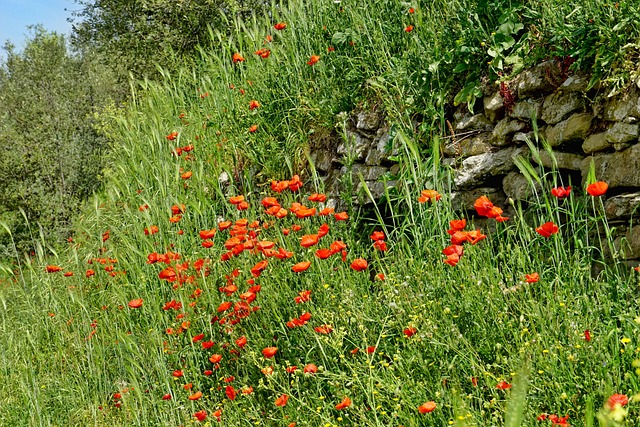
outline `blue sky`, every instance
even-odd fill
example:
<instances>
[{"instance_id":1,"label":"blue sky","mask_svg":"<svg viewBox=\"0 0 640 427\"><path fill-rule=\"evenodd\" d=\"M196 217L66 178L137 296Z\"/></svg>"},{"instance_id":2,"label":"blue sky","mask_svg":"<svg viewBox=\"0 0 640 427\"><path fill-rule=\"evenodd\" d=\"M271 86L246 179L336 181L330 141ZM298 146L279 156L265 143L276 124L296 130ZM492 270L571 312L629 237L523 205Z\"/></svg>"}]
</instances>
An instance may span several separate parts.
<instances>
[{"instance_id":1,"label":"blue sky","mask_svg":"<svg viewBox=\"0 0 640 427\"><path fill-rule=\"evenodd\" d=\"M71 11L79 9L79 6L72 0L0 0L0 46L4 46L6 39L10 40L18 49L22 48L25 39L29 33L27 26L34 24L42 24L47 30L54 31L68 35L71 30L71 24L65 20L71 16Z\"/></svg>"}]
</instances>

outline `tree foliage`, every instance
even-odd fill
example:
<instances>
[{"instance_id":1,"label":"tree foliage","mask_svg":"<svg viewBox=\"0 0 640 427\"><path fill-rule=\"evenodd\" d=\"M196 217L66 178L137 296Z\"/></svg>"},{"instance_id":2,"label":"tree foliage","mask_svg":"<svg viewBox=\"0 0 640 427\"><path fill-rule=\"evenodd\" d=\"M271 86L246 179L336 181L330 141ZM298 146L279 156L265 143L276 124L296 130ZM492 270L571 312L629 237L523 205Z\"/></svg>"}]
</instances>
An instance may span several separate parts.
<instances>
[{"instance_id":1,"label":"tree foliage","mask_svg":"<svg viewBox=\"0 0 640 427\"><path fill-rule=\"evenodd\" d=\"M199 44L205 45L210 42L209 27L225 33L229 31L231 23L227 20L227 16L248 15L263 11L268 4L263 0L75 0L82 8L74 14L74 43L79 46L91 46L103 54L108 61L139 77L153 75L157 65L170 69L176 66L176 62L188 60L193 57Z\"/></svg>"},{"instance_id":2,"label":"tree foliage","mask_svg":"<svg viewBox=\"0 0 640 427\"><path fill-rule=\"evenodd\" d=\"M99 67L89 57L70 54L63 36L36 27L24 50L18 54L10 43L4 46L6 59L0 63L0 144L3 154L0 158L0 220L7 225L16 243L18 252L30 249L34 238L39 239L39 225L46 243L62 239L68 232L72 215L77 211L79 204L99 187L104 152L107 148L107 139L95 130L94 113L110 102L108 96L112 92L113 80L107 71ZM16 256L10 234L0 227L0 256Z\"/></svg>"}]
</instances>

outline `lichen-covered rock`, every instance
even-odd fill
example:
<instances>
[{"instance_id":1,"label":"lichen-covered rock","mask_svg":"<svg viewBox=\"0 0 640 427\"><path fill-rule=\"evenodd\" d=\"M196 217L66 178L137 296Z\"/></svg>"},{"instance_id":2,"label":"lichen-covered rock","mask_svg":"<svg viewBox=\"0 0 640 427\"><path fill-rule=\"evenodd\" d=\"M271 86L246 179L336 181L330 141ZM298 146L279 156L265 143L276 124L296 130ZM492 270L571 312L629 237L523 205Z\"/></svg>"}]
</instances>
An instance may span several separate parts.
<instances>
[{"instance_id":1,"label":"lichen-covered rock","mask_svg":"<svg viewBox=\"0 0 640 427\"><path fill-rule=\"evenodd\" d=\"M619 253L621 258L625 260L636 259L640 259L640 227L636 226L629 228L625 227L618 230L618 235L614 240L613 245L615 249Z\"/></svg>"},{"instance_id":2,"label":"lichen-covered rock","mask_svg":"<svg viewBox=\"0 0 640 427\"><path fill-rule=\"evenodd\" d=\"M639 127L638 124L632 124L619 122L615 122L605 133L605 137L607 141L613 144L617 144L624 143L632 141L636 141L638 138Z\"/></svg>"},{"instance_id":3,"label":"lichen-covered rock","mask_svg":"<svg viewBox=\"0 0 640 427\"><path fill-rule=\"evenodd\" d=\"M504 115L504 110L503 99L499 92L496 92L491 95L484 97L483 101L484 109L484 114L490 121L494 122L500 119Z\"/></svg>"},{"instance_id":4,"label":"lichen-covered rock","mask_svg":"<svg viewBox=\"0 0 640 427\"><path fill-rule=\"evenodd\" d=\"M456 124L455 129L457 131L464 131L483 130L487 131L492 129L492 122L483 114L477 114L472 116L466 116Z\"/></svg>"},{"instance_id":5,"label":"lichen-covered rock","mask_svg":"<svg viewBox=\"0 0 640 427\"><path fill-rule=\"evenodd\" d=\"M535 140L535 136L533 131L529 131L531 132L519 132L514 134L512 139L515 144L521 145L527 143L527 141L533 141Z\"/></svg>"},{"instance_id":6,"label":"lichen-covered rock","mask_svg":"<svg viewBox=\"0 0 640 427\"><path fill-rule=\"evenodd\" d=\"M540 119L541 115L543 100L525 99L520 101L516 102L512 110L509 114L510 117L525 120Z\"/></svg>"},{"instance_id":7,"label":"lichen-covered rock","mask_svg":"<svg viewBox=\"0 0 640 427\"><path fill-rule=\"evenodd\" d=\"M512 135L516 133L525 129L527 125L523 122L518 120L513 120L508 118L504 118L497 123L493 129L492 136L490 141L492 145L499 147L509 145L512 141Z\"/></svg>"},{"instance_id":8,"label":"lichen-covered rock","mask_svg":"<svg viewBox=\"0 0 640 427\"><path fill-rule=\"evenodd\" d=\"M588 89L589 79L585 76L572 75L568 77L562 84L559 89L566 92L584 92Z\"/></svg>"},{"instance_id":9,"label":"lichen-covered rock","mask_svg":"<svg viewBox=\"0 0 640 427\"><path fill-rule=\"evenodd\" d=\"M602 132L591 135L585 139L582 145L582 148L585 153L589 154L600 151L604 151L613 147L613 145L608 141L607 141L605 132Z\"/></svg>"},{"instance_id":10,"label":"lichen-covered rock","mask_svg":"<svg viewBox=\"0 0 640 427\"><path fill-rule=\"evenodd\" d=\"M567 115L575 111L583 109L585 105L583 97L579 93L573 92L568 93L556 92L545 98L542 109L541 118L544 121L549 124L556 124L563 120Z\"/></svg>"},{"instance_id":11,"label":"lichen-covered rock","mask_svg":"<svg viewBox=\"0 0 640 427\"><path fill-rule=\"evenodd\" d=\"M481 196L486 196L497 206L503 206L506 200L506 196L500 188L488 187L484 187L480 188L476 188L466 191L451 192L451 202L453 210L474 210L474 201Z\"/></svg>"},{"instance_id":12,"label":"lichen-covered rock","mask_svg":"<svg viewBox=\"0 0 640 427\"><path fill-rule=\"evenodd\" d=\"M533 94L535 94L551 92L554 88L552 81L555 75L558 74L558 67L551 61L546 61L532 68L532 69L523 71L519 77L518 75L517 87L518 98L523 98Z\"/></svg>"},{"instance_id":13,"label":"lichen-covered rock","mask_svg":"<svg viewBox=\"0 0 640 427\"><path fill-rule=\"evenodd\" d=\"M626 92L618 96L606 100L603 107L603 119L609 121L622 121L629 116L633 116L638 117L638 108L637 108L639 100L637 92L633 91L634 92Z\"/></svg>"},{"instance_id":14,"label":"lichen-covered rock","mask_svg":"<svg viewBox=\"0 0 640 427\"><path fill-rule=\"evenodd\" d=\"M640 144L636 144L626 150L609 154L598 154L587 157L583 160L581 169L583 185L586 184L588 173L592 159L595 166L595 172L597 179L607 182L610 188L621 187L640 187L640 154Z\"/></svg>"},{"instance_id":15,"label":"lichen-covered rock","mask_svg":"<svg viewBox=\"0 0 640 427\"><path fill-rule=\"evenodd\" d=\"M370 166L359 164L355 164L352 166L351 173L353 174L354 180L358 180L361 175L364 181L377 181L385 174L389 171L389 168L384 167L380 166ZM340 171L343 175L347 173L347 168L343 166Z\"/></svg>"},{"instance_id":16,"label":"lichen-covered rock","mask_svg":"<svg viewBox=\"0 0 640 427\"><path fill-rule=\"evenodd\" d=\"M548 143L553 147L563 144L578 141L583 141L587 136L593 117L591 114L585 113L577 113L572 115L567 119L553 126L547 127L545 134Z\"/></svg>"},{"instance_id":17,"label":"lichen-covered rock","mask_svg":"<svg viewBox=\"0 0 640 427\"><path fill-rule=\"evenodd\" d=\"M534 181L530 182L523 174L516 172L510 172L503 178L502 185L505 195L514 200L526 201L531 199L534 194L534 190L539 193L541 190L541 185Z\"/></svg>"},{"instance_id":18,"label":"lichen-covered rock","mask_svg":"<svg viewBox=\"0 0 640 427\"><path fill-rule=\"evenodd\" d=\"M605 201L605 212L607 219L612 220L628 219L633 216L635 217L640 214L640 192L631 193L623 194L609 198Z\"/></svg>"},{"instance_id":19,"label":"lichen-covered rock","mask_svg":"<svg viewBox=\"0 0 640 427\"><path fill-rule=\"evenodd\" d=\"M445 155L452 157L460 157L464 158L481 154L491 151L493 148L489 142L492 133L486 132L471 137L458 139L454 142L450 142L445 146L444 151Z\"/></svg>"},{"instance_id":20,"label":"lichen-covered rock","mask_svg":"<svg viewBox=\"0 0 640 427\"><path fill-rule=\"evenodd\" d=\"M376 131L380 123L380 117L377 112L365 111L357 114L356 128L360 130L369 131Z\"/></svg>"},{"instance_id":21,"label":"lichen-covered rock","mask_svg":"<svg viewBox=\"0 0 640 427\"><path fill-rule=\"evenodd\" d=\"M554 168L580 171L584 157L584 156L576 154L563 152L553 152L553 157L546 150L539 150L539 157L541 165L547 168ZM534 160L537 161L534 156Z\"/></svg>"},{"instance_id":22,"label":"lichen-covered rock","mask_svg":"<svg viewBox=\"0 0 640 427\"><path fill-rule=\"evenodd\" d=\"M512 170L514 166L513 157L524 152L524 150L514 147L510 147L494 153L487 153L469 157L463 161L460 169L456 171L454 178L454 182L457 187L462 189L476 187L486 182L489 178L505 174Z\"/></svg>"},{"instance_id":23,"label":"lichen-covered rock","mask_svg":"<svg viewBox=\"0 0 640 427\"><path fill-rule=\"evenodd\" d=\"M385 128L379 130L376 135L365 158L365 164L370 165L379 165L385 162L388 162L391 156L397 155L397 150L389 146L389 130Z\"/></svg>"},{"instance_id":24,"label":"lichen-covered rock","mask_svg":"<svg viewBox=\"0 0 640 427\"><path fill-rule=\"evenodd\" d=\"M363 161L373 140L364 136L357 132L347 131L347 137L349 141L341 141L337 148L337 154L344 156L353 157L358 161Z\"/></svg>"}]
</instances>

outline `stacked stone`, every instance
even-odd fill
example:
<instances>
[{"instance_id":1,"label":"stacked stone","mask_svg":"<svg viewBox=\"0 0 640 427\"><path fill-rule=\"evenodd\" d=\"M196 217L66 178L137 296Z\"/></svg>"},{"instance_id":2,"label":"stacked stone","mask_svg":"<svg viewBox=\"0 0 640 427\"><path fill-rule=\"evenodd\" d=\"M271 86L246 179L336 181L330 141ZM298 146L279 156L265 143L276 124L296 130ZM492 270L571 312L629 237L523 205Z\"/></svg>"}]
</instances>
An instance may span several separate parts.
<instances>
[{"instance_id":1,"label":"stacked stone","mask_svg":"<svg viewBox=\"0 0 640 427\"><path fill-rule=\"evenodd\" d=\"M454 182L457 188L452 197L456 208L468 210L479 195L487 195L495 203L504 205L507 199L526 201L532 197L534 192L530 182L518 170L514 161L518 156L549 169L559 169L565 177L572 176L574 187L579 179L584 189L590 168L593 162L597 179L608 183L609 191L605 200L605 212L610 223L618 228L616 245L623 259L640 259L640 227L631 227L631 219L640 215L640 147L639 140L640 96L636 86L612 96L601 95L596 89L587 90L589 79L585 76L565 76L554 62L548 61L524 72L507 85L517 101L506 109L501 94L496 90L484 96L482 111L477 114L459 112L454 116L453 131L444 149L446 163L454 168ZM533 153L525 141L535 141L533 130L536 125L539 137L552 148L553 156L543 149L541 143L533 144L537 152Z\"/></svg>"}]
</instances>

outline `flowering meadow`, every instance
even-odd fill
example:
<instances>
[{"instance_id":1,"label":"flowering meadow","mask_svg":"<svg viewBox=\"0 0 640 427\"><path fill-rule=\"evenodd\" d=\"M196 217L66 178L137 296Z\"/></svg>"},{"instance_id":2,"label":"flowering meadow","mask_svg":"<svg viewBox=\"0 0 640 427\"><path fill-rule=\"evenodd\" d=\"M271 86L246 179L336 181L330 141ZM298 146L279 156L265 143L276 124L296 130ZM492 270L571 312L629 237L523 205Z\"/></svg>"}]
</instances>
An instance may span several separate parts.
<instances>
[{"instance_id":1,"label":"flowering meadow","mask_svg":"<svg viewBox=\"0 0 640 427\"><path fill-rule=\"evenodd\" d=\"M467 213L452 209L450 172L439 164L437 122L410 133L414 103L427 88L403 88L417 83L403 69L438 47L428 46L429 28L447 21L455 6L437 12L395 2L373 7L312 2L279 9L271 17L235 22L238 37L223 40L224 50L209 53L203 46L200 68L167 74L162 82L132 85L133 101L111 118L108 131L113 142L105 189L86 205L65 248L38 246L34 254L2 269L0 288L0 425L67 426L448 426L631 426L640 424L640 359L638 291L640 272L619 260L602 210L608 187L594 175L587 186L564 181L555 170L541 171L546 183L526 208L514 201L510 213L482 195ZM361 107L380 106L399 129L398 184L376 207L366 212L344 194L338 209L332 206L305 150L305 142L334 130L335 114L363 99ZM354 187L358 177L344 176L345 188Z\"/></svg>"}]
</instances>

